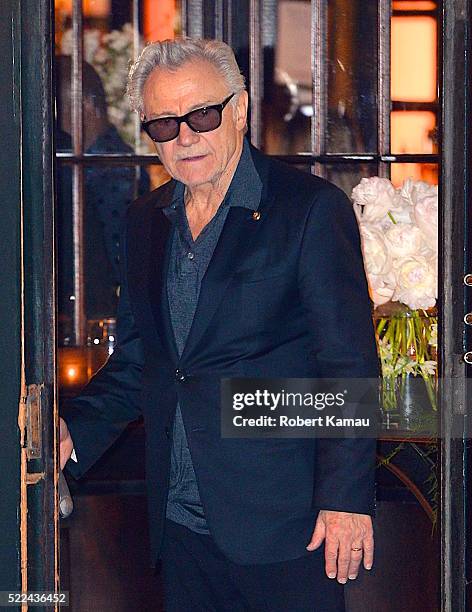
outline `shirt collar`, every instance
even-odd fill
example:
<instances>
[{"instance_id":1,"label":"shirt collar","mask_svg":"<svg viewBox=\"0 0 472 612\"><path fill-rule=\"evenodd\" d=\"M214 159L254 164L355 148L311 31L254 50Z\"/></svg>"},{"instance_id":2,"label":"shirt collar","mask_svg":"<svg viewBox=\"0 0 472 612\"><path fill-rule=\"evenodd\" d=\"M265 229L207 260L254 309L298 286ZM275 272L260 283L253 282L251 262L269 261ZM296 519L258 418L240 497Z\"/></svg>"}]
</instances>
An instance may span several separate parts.
<instances>
[{"instance_id":1,"label":"shirt collar","mask_svg":"<svg viewBox=\"0 0 472 612\"><path fill-rule=\"evenodd\" d=\"M242 152L235 172L227 192L221 206L239 206L256 211L260 202L262 191L262 182L256 169L253 162L248 140L244 137ZM170 213L178 207L183 206L184 200L185 185L177 179L172 198L169 208L163 210Z\"/></svg>"}]
</instances>

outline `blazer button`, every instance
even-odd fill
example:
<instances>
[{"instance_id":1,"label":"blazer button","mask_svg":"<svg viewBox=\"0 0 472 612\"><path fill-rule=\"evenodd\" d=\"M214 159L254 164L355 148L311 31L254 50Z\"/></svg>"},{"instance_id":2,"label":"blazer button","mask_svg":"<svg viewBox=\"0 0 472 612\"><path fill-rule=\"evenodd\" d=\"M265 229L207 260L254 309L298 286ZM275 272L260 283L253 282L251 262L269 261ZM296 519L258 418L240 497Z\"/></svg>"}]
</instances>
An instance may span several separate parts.
<instances>
[{"instance_id":1,"label":"blazer button","mask_svg":"<svg viewBox=\"0 0 472 612\"><path fill-rule=\"evenodd\" d=\"M184 382L186 380L186 376L184 372L182 370L178 369L176 369L175 372L175 376L176 380L180 382Z\"/></svg>"},{"instance_id":2,"label":"blazer button","mask_svg":"<svg viewBox=\"0 0 472 612\"><path fill-rule=\"evenodd\" d=\"M170 429L169 427L165 427L165 434L168 439L170 438Z\"/></svg>"}]
</instances>

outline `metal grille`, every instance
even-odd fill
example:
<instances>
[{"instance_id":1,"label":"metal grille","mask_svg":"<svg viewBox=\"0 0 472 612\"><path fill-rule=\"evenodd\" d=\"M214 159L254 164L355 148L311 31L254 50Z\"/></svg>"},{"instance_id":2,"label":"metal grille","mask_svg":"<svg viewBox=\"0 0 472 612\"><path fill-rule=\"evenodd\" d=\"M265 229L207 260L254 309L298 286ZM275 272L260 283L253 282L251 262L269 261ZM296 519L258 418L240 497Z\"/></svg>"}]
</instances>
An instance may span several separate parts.
<instances>
[{"instance_id":1,"label":"metal grille","mask_svg":"<svg viewBox=\"0 0 472 612\"><path fill-rule=\"evenodd\" d=\"M326 176L329 168L368 166L381 176L388 177L393 163L419 163L438 164L438 154L392 154L390 144L390 114L392 109L413 110L432 110L437 113L437 104L392 104L390 97L390 26L392 14L392 0L377 0L377 95L372 104L376 106L377 124L377 151L347 153L327 150L328 94L327 56L328 0L311 0L311 47L309 51L311 60L312 112L309 140L311 150L293 154L278 154L277 157L290 164L304 167L321 176ZM218 0L210 2L206 0L182 0L180 8L183 35L221 38L233 47L237 57L247 61L247 75L250 97L250 139L257 147L262 144L265 44L269 39L275 39L273 17L279 4L273 0ZM84 301L84 198L84 166L104 165L109 166L116 165L135 166L137 174L141 166L159 164L157 157L151 154L85 154L83 143L82 82L83 36L83 13L82 0L73 0L72 109L72 153L57 153L57 163L72 165L74 289L73 345L84 346L86 331ZM132 17L136 43L139 38L140 0L132 0ZM426 15L437 17L437 11L408 11L408 15ZM139 126L136 122L136 139L139 140ZM394 15L401 16L405 11L395 11Z\"/></svg>"}]
</instances>

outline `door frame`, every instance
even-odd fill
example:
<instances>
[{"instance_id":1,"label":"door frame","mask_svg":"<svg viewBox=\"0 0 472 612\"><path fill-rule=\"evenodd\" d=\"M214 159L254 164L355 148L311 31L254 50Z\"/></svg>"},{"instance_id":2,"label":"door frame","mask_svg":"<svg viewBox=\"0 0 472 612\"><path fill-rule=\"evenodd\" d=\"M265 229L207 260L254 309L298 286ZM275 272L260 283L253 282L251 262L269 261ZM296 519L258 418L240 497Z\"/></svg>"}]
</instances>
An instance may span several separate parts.
<instances>
[{"instance_id":1,"label":"door frame","mask_svg":"<svg viewBox=\"0 0 472 612\"><path fill-rule=\"evenodd\" d=\"M3 324L0 329L0 369L2 376L2 439L0 445L0 466L2 470L2 501L0 515L4 545L0 559L1 590L59 591L59 523L57 490L58 472L57 450L58 446L55 368L54 232L54 128L52 84L54 0L3 0L0 4L0 23L3 66L0 84L2 146L0 152L0 183L2 187L0 242L2 246L2 281L0 285L0 311ZM55 609L53 605L42 609Z\"/></svg>"},{"instance_id":2,"label":"door frame","mask_svg":"<svg viewBox=\"0 0 472 612\"><path fill-rule=\"evenodd\" d=\"M23 508L27 505L28 516L27 542L22 545L27 552L27 570L28 590L59 591L59 545L58 476L58 412L56 400L56 344L54 248L54 132L55 125L53 92L54 0L21 0L21 114L22 122L21 157L24 170L22 178L23 219L24 315L24 365L26 393L37 392L40 404L37 408L40 414L39 429L39 452L23 451L27 456L27 499L23 501Z\"/></svg>"},{"instance_id":3,"label":"door frame","mask_svg":"<svg viewBox=\"0 0 472 612\"><path fill-rule=\"evenodd\" d=\"M444 0L442 7L441 135L440 214L439 284L442 294L439 312L439 344L441 425L441 461L440 470L441 492L441 610L445 612L457 612L468 609L466 599L470 603L470 584L467 588L467 558L470 553L470 533L467 527L470 493L469 455L467 437L467 381L471 369L463 360L464 353L472 348L472 338L463 319L471 304L471 289L464 284L465 273L472 272L470 222L472 211L470 201L470 170L472 162L469 143L470 135L468 121L470 96L468 92L470 79L470 5L468 0Z\"/></svg>"},{"instance_id":4,"label":"door frame","mask_svg":"<svg viewBox=\"0 0 472 612\"><path fill-rule=\"evenodd\" d=\"M2 146L0 150L0 186L2 193L0 204L1 217L0 232L0 243L2 266L2 281L0 285L0 319L3 323L0 328L0 377L2 381L2 392L0 400L2 424L0 446L0 466L2 470L2 502L0 506L0 523L2 527L2 545L0 549L0 590L21 589L20 556L20 527L17 514L20 503L20 438L18 426L18 415L20 400L22 396L22 349L21 244L21 220L22 208L20 146L20 50L19 46L20 26L20 8L18 0L5 0L0 6L0 45L3 63L0 84L0 98L2 105L0 116L0 131L2 135Z\"/></svg>"}]
</instances>

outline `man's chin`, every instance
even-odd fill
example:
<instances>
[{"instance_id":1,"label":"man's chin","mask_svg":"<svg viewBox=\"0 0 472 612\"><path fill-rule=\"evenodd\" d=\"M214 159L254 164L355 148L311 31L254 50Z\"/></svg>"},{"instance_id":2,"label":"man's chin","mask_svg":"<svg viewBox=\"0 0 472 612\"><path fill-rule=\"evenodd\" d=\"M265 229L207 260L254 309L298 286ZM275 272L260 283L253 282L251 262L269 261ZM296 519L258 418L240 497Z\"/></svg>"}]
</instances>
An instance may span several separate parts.
<instances>
[{"instance_id":1,"label":"man's chin","mask_svg":"<svg viewBox=\"0 0 472 612\"><path fill-rule=\"evenodd\" d=\"M197 188L201 186L214 183L215 177L214 173L198 173L182 173L181 178L178 179L191 189Z\"/></svg>"}]
</instances>

